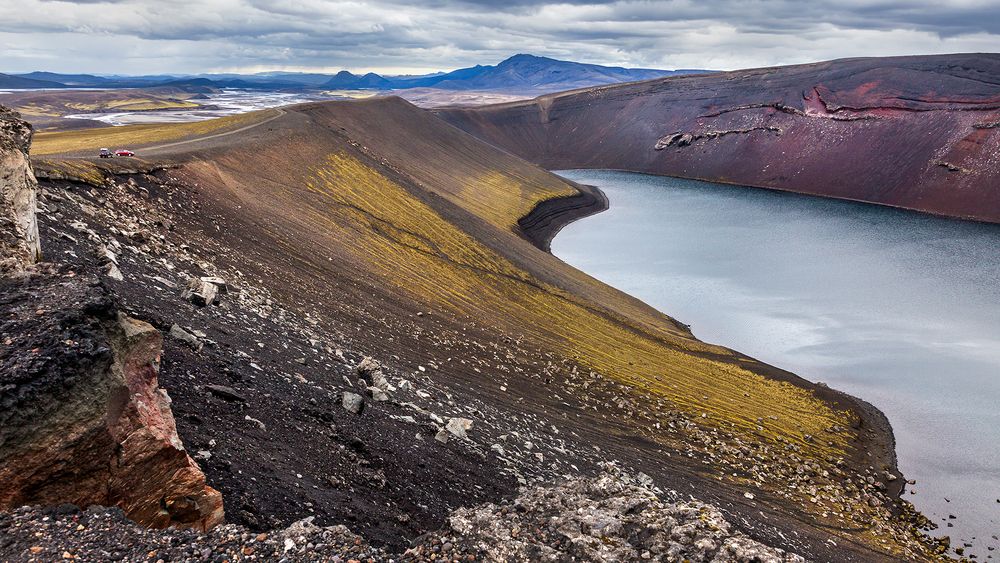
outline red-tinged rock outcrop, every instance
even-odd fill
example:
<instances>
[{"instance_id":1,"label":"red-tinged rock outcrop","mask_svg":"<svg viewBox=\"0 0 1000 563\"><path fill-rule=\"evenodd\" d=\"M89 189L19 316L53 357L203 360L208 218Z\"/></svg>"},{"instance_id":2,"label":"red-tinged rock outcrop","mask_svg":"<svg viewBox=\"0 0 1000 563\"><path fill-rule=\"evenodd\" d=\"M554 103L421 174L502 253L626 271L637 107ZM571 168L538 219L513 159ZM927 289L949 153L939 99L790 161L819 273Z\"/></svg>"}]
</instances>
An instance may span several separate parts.
<instances>
[{"instance_id":1,"label":"red-tinged rock outcrop","mask_svg":"<svg viewBox=\"0 0 1000 563\"><path fill-rule=\"evenodd\" d=\"M438 110L438 114L452 124L513 153L552 169L610 168L755 186L889 205L960 218L1000 223L1000 54L953 55L850 59L811 64L676 77L555 94L528 101L481 107Z\"/></svg>"},{"instance_id":2,"label":"red-tinged rock outcrop","mask_svg":"<svg viewBox=\"0 0 1000 563\"><path fill-rule=\"evenodd\" d=\"M84 507L95 504L121 507L129 517L146 526L209 528L223 520L221 494L206 485L203 473L187 454L177 435L167 393L156 383L162 337L153 326L117 313L106 291L97 282L65 269L51 272L35 272L0 279L0 298L2 345L0 349L0 508L7 509L23 505L69 503Z\"/></svg>"},{"instance_id":3,"label":"red-tinged rock outcrop","mask_svg":"<svg viewBox=\"0 0 1000 563\"><path fill-rule=\"evenodd\" d=\"M30 125L22 120L17 114L0 105L0 274L20 270L40 257L39 237L35 214L35 182L28 156L32 133Z\"/></svg>"},{"instance_id":4,"label":"red-tinged rock outcrop","mask_svg":"<svg viewBox=\"0 0 1000 563\"><path fill-rule=\"evenodd\" d=\"M207 529L223 520L221 494L206 485L204 474L186 453L175 428L168 395L157 383L162 337L153 326L118 313L109 294L96 278L78 275L72 268L33 263L40 255L35 211L36 186L27 157L32 130L23 122L0 108L0 301L0 510L30 504L108 505L121 507L129 517L144 525L156 527L174 526Z\"/></svg>"}]
</instances>

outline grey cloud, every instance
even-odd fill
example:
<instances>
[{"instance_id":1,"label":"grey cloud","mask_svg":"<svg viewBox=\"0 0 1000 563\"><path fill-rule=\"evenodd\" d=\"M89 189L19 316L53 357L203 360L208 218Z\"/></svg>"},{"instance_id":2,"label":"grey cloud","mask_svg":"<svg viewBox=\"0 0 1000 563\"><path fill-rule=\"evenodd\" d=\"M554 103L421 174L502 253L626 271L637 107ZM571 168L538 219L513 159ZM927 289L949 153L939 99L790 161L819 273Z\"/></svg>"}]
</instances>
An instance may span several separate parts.
<instances>
[{"instance_id":1,"label":"grey cloud","mask_svg":"<svg viewBox=\"0 0 1000 563\"><path fill-rule=\"evenodd\" d=\"M101 72L196 72L267 67L407 71L446 69L478 63L495 63L516 51L600 63L638 66L735 68L854 56L1000 49L1000 20L996 0L955 2L922 0L887 1L846 0L821 6L789 0L676 0L646 1L430 0L417 4L400 0L68 0L22 0L0 3L0 46L5 54L2 71L47 70ZM104 49L126 49L127 54L110 61L99 54Z\"/></svg>"}]
</instances>

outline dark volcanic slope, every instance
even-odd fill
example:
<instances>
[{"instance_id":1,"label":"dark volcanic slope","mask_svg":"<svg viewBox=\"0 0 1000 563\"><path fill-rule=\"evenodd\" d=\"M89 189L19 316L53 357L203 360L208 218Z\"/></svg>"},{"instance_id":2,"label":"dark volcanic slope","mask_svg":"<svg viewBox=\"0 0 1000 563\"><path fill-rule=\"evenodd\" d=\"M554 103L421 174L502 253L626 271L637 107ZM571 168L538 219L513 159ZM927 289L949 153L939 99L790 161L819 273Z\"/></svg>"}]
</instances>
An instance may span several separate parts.
<instances>
[{"instance_id":1,"label":"dark volcanic slope","mask_svg":"<svg viewBox=\"0 0 1000 563\"><path fill-rule=\"evenodd\" d=\"M549 168L610 168L727 182L904 207L943 215L997 222L1000 217L1000 54L964 54L914 57L850 59L804 65L671 78L555 94L528 101L471 109L446 109L437 113L447 121L496 145Z\"/></svg>"},{"instance_id":2,"label":"dark volcanic slope","mask_svg":"<svg viewBox=\"0 0 1000 563\"><path fill-rule=\"evenodd\" d=\"M229 521L265 530L314 514L320 524L344 522L373 541L396 548L441 524L452 509L511 495L518 482L594 470L601 461L616 460L660 484L720 505L746 533L817 560L876 560L920 556L910 527L891 515L908 507L896 498L904 481L895 473L891 436L883 417L862 402L694 337L682 324L564 264L520 235L542 244L566 216L601 208L603 199L473 137L396 97L363 101L307 104L195 124L124 127L37 135L35 169L42 182L42 245L52 257L88 259L87 270L111 271L107 250L114 254L122 279L105 279L127 313L168 332L174 324L205 340L194 347L175 337L166 338L160 380L171 395L179 433L226 504ZM342 408L343 392L361 392L354 369L363 354L381 361L395 390L356 415ZM220 306L199 307L179 297L187 276L221 276L230 288ZM143 159L73 157L111 139L126 139ZM474 423L466 439L438 442L438 428L451 417L467 417Z\"/></svg>"}]
</instances>

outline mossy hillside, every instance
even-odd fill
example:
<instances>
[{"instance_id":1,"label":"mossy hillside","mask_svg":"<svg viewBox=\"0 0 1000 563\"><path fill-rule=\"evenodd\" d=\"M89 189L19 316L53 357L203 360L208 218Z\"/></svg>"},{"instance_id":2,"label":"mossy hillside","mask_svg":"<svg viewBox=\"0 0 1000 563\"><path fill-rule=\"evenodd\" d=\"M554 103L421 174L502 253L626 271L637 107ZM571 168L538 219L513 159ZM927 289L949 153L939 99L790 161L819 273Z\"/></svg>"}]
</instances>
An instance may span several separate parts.
<instances>
[{"instance_id":1,"label":"mossy hillside","mask_svg":"<svg viewBox=\"0 0 1000 563\"><path fill-rule=\"evenodd\" d=\"M49 179L66 179L94 186L101 186L105 184L105 174L101 167L92 161L77 159L35 159L33 165L37 177Z\"/></svg>"},{"instance_id":2,"label":"mossy hillside","mask_svg":"<svg viewBox=\"0 0 1000 563\"><path fill-rule=\"evenodd\" d=\"M853 431L829 432L833 427L852 428L857 421L856 415L816 396L812 390L742 368L737 355L670 330L652 331L615 313L616 309L630 310L634 305L628 295L597 306L542 280L470 234L376 164L345 151L328 155L325 163L312 168L304 186L313 197L301 197L291 185L285 194L306 205L298 209L299 218L351 257L346 261L359 264L417 304L496 327L503 333L533 344L629 387L621 392L642 397L648 410L636 416L633 432L668 448L686 449L708 436L718 436L735 447L722 456L710 448L704 452L721 478L740 486L754 486L754 478L742 473L755 462L730 464L724 457L743 448L739 444L758 444L749 450L792 456L782 464L813 463L829 467L830 459L857 458ZM784 489L780 478L770 484L776 495L798 499L807 512L836 529L854 524L840 520L844 506L829 498L809 503ZM670 419L672 411L681 411L701 428L691 435L695 442L677 442L678 435L651 422ZM896 539L872 536L865 541L892 550Z\"/></svg>"},{"instance_id":3,"label":"mossy hillside","mask_svg":"<svg viewBox=\"0 0 1000 563\"><path fill-rule=\"evenodd\" d=\"M371 266L383 278L420 301L479 319L490 319L568 357L577 357L582 365L667 400L676 407L700 417L706 424L732 424L751 439L772 439L779 436L813 456L846 455L846 438L831 435L832 444L807 441L804 435L823 435L830 426L847 424L846 416L801 387L763 377L733 364L699 355L714 348L683 338L652 337L627 324L592 311L559 288L543 283L469 236L382 173L343 153L330 155L326 163L314 169L306 188L327 198L329 206L310 209L311 220L327 232L331 240L353 242L347 249ZM767 419L764 432L757 431L758 419Z\"/></svg>"},{"instance_id":4,"label":"mossy hillside","mask_svg":"<svg viewBox=\"0 0 1000 563\"><path fill-rule=\"evenodd\" d=\"M587 367L663 399L710 424L734 425L747 435L770 440L780 436L818 457L846 455L847 437L832 435L822 442L807 442L805 435L822 435L831 426L848 424L845 414L799 386L761 376L737 365L736 357L726 349L703 343L671 324L668 318L593 279L532 248L520 239L512 240L516 222L542 201L575 194L574 186L512 157L503 156L519 166L491 167L480 159L482 148L451 128L430 147L412 145L408 130L381 145L350 141L354 149L386 169L381 171L344 151L329 155L323 163L308 170L307 189L324 197L324 206L301 206L299 220L326 230L326 239L353 254L355 261L419 301L501 325ZM140 146L226 132L273 117L276 110L266 110L224 118L183 124L142 125L38 134L32 153L38 155L91 150L96 146ZM547 283L453 223L412 192L414 188L437 195L497 229L495 244L511 247L567 280L565 284ZM365 131L378 131L377 119L395 119L391 128L408 123L392 113L416 111L408 104L383 100L379 106L363 102L340 106L335 122L350 127L355 120L369 124ZM84 161L58 160L55 166L69 174L91 177L98 172ZM401 167L382 154L395 154L395 142L418 156ZM414 130L433 128L439 121L421 113ZM288 149L277 148L273 162L282 165L290 158ZM287 194L271 194L276 200L299 201L291 185ZM413 181L409 188L386 176L387 171ZM239 188L241 170L236 170L224 183ZM757 431L758 419L767 419L763 432ZM267 152L258 152L256 158L267 163Z\"/></svg>"},{"instance_id":5,"label":"mossy hillside","mask_svg":"<svg viewBox=\"0 0 1000 563\"><path fill-rule=\"evenodd\" d=\"M388 97L344 103L320 103L302 107L301 111L319 124L335 128L348 138L353 147L401 176L426 193L445 198L451 203L469 211L475 218L510 231L515 229L518 219L527 214L542 200L573 195L577 192L572 184L520 159L496 149L444 123L429 112L419 109L400 98Z\"/></svg>"},{"instance_id":6,"label":"mossy hillside","mask_svg":"<svg viewBox=\"0 0 1000 563\"><path fill-rule=\"evenodd\" d=\"M51 108L35 104L24 104L16 107L16 111L20 113L27 119L34 117L58 117L62 114Z\"/></svg>"},{"instance_id":7,"label":"mossy hillside","mask_svg":"<svg viewBox=\"0 0 1000 563\"><path fill-rule=\"evenodd\" d=\"M758 374L773 371L726 349L701 342L668 317L536 249L515 234L517 220L543 201L576 193L574 185L475 140L402 102L380 101L300 105L251 135L229 135L224 145L171 158L182 167L172 172L220 203L236 218L262 226L274 251L260 251L261 268L276 275L285 265L303 269L320 282L302 281L310 299L340 299L325 290L321 280L332 275L352 286L357 279L380 289L362 295L379 308L382 288L393 297L385 305L412 303L412 310L446 311L445 318L466 319L471 326L492 326L532 347L629 386L620 393L648 400L649 412L638 413L634 427L610 430L628 440L638 437L676 451L693 443L653 424L678 409L702 428L759 447L782 460L787 446L804 459L830 468L830 458L859 459L859 431L851 430L856 415L804 386ZM185 124L135 130L139 145L198 137ZM726 468L725 455L704 450L706 470L719 470L718 477L743 483ZM241 129L244 125L208 126L205 135ZM806 510L818 515L827 509L805 502ZM596 425L607 416L583 411ZM156 142L141 138L147 132L160 137ZM833 426L849 430L828 433Z\"/></svg>"}]
</instances>

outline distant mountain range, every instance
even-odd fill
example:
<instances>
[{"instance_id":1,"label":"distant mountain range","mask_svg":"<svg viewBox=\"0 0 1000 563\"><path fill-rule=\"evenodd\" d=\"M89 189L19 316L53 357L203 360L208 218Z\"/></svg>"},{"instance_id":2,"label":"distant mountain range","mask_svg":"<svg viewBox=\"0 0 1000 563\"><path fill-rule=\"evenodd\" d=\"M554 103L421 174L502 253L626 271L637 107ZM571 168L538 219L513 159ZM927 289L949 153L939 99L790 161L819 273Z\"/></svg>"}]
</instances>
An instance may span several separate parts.
<instances>
[{"instance_id":1,"label":"distant mountain range","mask_svg":"<svg viewBox=\"0 0 1000 563\"><path fill-rule=\"evenodd\" d=\"M314 73L272 72L247 75L229 74L127 76L101 76L86 74L63 74L48 72L34 72L22 74L0 74L0 88L13 89L54 88L112 88L192 85L205 87L286 90L317 89L388 90L420 88L434 88L448 90L542 90L553 91L658 78L671 75L710 72L703 70L665 70L610 67L559 60L519 53L495 65L479 65L449 72L415 76L384 76L374 73L358 75L345 70L333 75Z\"/></svg>"},{"instance_id":2,"label":"distant mountain range","mask_svg":"<svg viewBox=\"0 0 1000 563\"><path fill-rule=\"evenodd\" d=\"M23 89L46 88L57 88L66 87L65 84L44 80L40 80L32 78L28 75L16 75L0 74L0 89ZM48 74L46 73L30 73L33 74Z\"/></svg>"},{"instance_id":3,"label":"distant mountain range","mask_svg":"<svg viewBox=\"0 0 1000 563\"><path fill-rule=\"evenodd\" d=\"M522 54L518 54L494 66L479 65L446 73L419 77L383 77L373 73L359 76L343 71L327 83L326 87L361 89L369 88L388 89L403 89L425 87L453 90L523 90L538 89L561 90L624 82L652 79L677 74L707 72L695 70L679 70L635 69L587 64Z\"/></svg>"}]
</instances>

